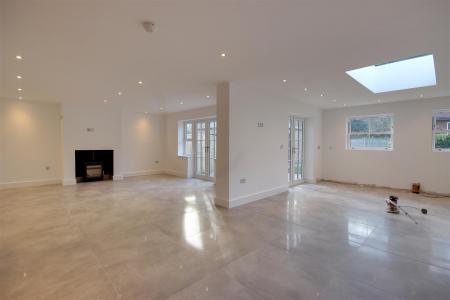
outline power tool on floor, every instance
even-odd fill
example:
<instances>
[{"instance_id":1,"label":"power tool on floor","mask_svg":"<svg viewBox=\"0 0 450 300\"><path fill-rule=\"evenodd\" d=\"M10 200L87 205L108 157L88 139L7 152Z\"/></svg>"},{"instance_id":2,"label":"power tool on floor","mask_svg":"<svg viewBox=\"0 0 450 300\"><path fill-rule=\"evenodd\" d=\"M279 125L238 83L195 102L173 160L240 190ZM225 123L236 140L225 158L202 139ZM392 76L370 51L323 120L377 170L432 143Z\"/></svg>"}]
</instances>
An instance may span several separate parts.
<instances>
[{"instance_id":1,"label":"power tool on floor","mask_svg":"<svg viewBox=\"0 0 450 300\"><path fill-rule=\"evenodd\" d=\"M427 209L423 208L419 208L412 206L400 206L398 203L399 198L396 196L391 195L385 200L388 207L387 209L387 213L398 214L402 213L408 217L416 224L418 224L418 222L403 208L410 208L415 209L419 211L423 214L425 215L428 213Z\"/></svg>"}]
</instances>

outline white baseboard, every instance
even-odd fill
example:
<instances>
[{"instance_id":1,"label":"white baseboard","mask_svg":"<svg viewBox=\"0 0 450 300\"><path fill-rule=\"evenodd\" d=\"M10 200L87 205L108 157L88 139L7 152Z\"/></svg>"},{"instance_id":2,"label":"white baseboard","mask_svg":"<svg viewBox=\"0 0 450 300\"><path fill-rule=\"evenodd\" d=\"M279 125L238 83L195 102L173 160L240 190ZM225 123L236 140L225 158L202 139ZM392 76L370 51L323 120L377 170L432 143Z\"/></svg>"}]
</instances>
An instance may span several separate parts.
<instances>
[{"instance_id":1,"label":"white baseboard","mask_svg":"<svg viewBox=\"0 0 450 300\"><path fill-rule=\"evenodd\" d=\"M124 179L124 176L122 175L113 175L113 181L119 181Z\"/></svg>"},{"instance_id":2,"label":"white baseboard","mask_svg":"<svg viewBox=\"0 0 450 300\"><path fill-rule=\"evenodd\" d=\"M184 173L179 171L173 170L165 170L164 169L163 174L179 177L183 178L187 178L187 175Z\"/></svg>"},{"instance_id":3,"label":"white baseboard","mask_svg":"<svg viewBox=\"0 0 450 300\"><path fill-rule=\"evenodd\" d=\"M163 170L157 170L151 169L153 170L137 171L125 172L123 173L123 177L132 177L139 176L154 175L165 174L165 171Z\"/></svg>"},{"instance_id":4,"label":"white baseboard","mask_svg":"<svg viewBox=\"0 0 450 300\"><path fill-rule=\"evenodd\" d=\"M219 198L215 197L215 204L222 207L229 208L233 208L259 200L279 194L288 191L289 187L288 185L285 185L278 187L260 192L255 193L242 196L232 199L229 201Z\"/></svg>"},{"instance_id":5,"label":"white baseboard","mask_svg":"<svg viewBox=\"0 0 450 300\"><path fill-rule=\"evenodd\" d=\"M316 184L318 181L318 179L314 178L305 178L304 182L307 183L312 184Z\"/></svg>"},{"instance_id":6,"label":"white baseboard","mask_svg":"<svg viewBox=\"0 0 450 300\"><path fill-rule=\"evenodd\" d=\"M62 184L63 186L67 186L76 185L77 183L76 179L74 178L66 178L62 180Z\"/></svg>"},{"instance_id":7,"label":"white baseboard","mask_svg":"<svg viewBox=\"0 0 450 300\"><path fill-rule=\"evenodd\" d=\"M0 183L0 189L18 188L23 187L28 187L39 186L60 184L62 179L41 179L39 180L30 180L24 181L8 182Z\"/></svg>"}]
</instances>

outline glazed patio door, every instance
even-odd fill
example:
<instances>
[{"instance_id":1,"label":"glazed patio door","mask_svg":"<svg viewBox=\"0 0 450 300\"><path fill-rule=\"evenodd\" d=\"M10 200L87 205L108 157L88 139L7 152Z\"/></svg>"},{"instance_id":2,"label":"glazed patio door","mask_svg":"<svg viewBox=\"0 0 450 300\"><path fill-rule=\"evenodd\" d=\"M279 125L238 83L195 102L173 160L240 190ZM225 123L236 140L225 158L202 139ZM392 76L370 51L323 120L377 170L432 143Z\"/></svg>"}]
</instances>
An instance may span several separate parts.
<instances>
[{"instance_id":1,"label":"glazed patio door","mask_svg":"<svg viewBox=\"0 0 450 300\"><path fill-rule=\"evenodd\" d=\"M208 119L206 120L199 120L195 121L195 139L194 143L195 147L194 156L194 176L202 179L213 180L215 176L216 145L216 119Z\"/></svg>"},{"instance_id":2,"label":"glazed patio door","mask_svg":"<svg viewBox=\"0 0 450 300\"><path fill-rule=\"evenodd\" d=\"M304 132L304 120L300 118L296 117L292 117L289 119L288 130L288 180L290 184L297 184L303 182L303 166Z\"/></svg>"}]
</instances>

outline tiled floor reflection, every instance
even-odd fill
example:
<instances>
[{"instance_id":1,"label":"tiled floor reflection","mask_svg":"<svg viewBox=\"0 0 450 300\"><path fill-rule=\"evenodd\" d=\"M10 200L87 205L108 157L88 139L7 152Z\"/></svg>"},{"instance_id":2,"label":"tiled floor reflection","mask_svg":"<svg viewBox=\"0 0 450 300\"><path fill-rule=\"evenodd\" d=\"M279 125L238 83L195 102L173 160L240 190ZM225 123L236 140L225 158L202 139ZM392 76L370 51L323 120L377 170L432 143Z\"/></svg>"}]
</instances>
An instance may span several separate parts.
<instances>
[{"instance_id":1,"label":"tiled floor reflection","mask_svg":"<svg viewBox=\"0 0 450 300\"><path fill-rule=\"evenodd\" d=\"M372 299L450 299L450 199L425 198L405 192L327 183L298 186L285 193L230 210L218 209L213 205L214 189L212 183L165 176L147 176L116 182L87 183L72 187L51 186L0 191L0 299ZM386 214L384 198L393 193L400 196L400 204L429 208L429 215L422 216L410 211L418 221L418 226L403 216Z\"/></svg>"}]
</instances>

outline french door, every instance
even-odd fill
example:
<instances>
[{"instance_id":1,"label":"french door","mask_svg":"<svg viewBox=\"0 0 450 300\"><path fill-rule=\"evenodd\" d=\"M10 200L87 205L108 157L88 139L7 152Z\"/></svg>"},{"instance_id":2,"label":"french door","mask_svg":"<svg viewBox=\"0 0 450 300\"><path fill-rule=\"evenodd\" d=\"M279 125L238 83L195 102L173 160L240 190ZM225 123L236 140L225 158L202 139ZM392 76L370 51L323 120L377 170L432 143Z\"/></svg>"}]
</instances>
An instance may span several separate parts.
<instances>
[{"instance_id":1,"label":"french door","mask_svg":"<svg viewBox=\"0 0 450 300\"><path fill-rule=\"evenodd\" d=\"M304 120L300 118L296 117L290 117L288 127L288 180L290 184L297 184L303 182L303 165L304 143Z\"/></svg>"},{"instance_id":2,"label":"french door","mask_svg":"<svg viewBox=\"0 0 450 300\"><path fill-rule=\"evenodd\" d=\"M205 120L199 120L195 121L194 150L194 176L202 179L213 180L215 177L216 147L216 119L207 119Z\"/></svg>"}]
</instances>

